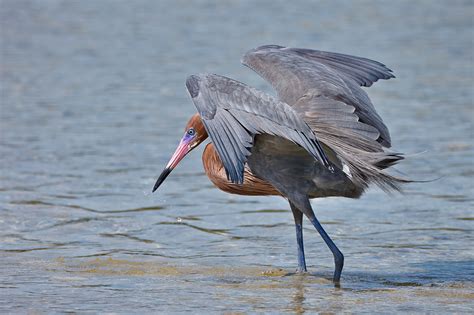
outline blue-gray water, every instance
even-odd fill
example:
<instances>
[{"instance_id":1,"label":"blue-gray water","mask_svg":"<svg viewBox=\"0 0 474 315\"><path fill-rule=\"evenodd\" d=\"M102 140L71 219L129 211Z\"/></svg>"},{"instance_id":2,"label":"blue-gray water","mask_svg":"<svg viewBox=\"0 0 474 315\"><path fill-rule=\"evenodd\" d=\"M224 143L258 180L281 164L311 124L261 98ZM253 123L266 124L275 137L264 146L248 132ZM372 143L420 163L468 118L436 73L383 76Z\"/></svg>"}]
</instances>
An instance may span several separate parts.
<instances>
[{"instance_id":1,"label":"blue-gray water","mask_svg":"<svg viewBox=\"0 0 474 315\"><path fill-rule=\"evenodd\" d=\"M1 0L0 225L0 313L81 312L138 313L142 311L248 313L262 312L315 313L366 312L375 313L414 312L437 313L472 311L474 296L473 222L474 218L473 1L321 1L306 2L274 1L31 1ZM203 173L199 148L186 158L155 195L149 192L180 138L186 121L195 111L183 86L187 74L209 72L227 75L270 92L265 82L238 62L245 50L269 43L342 52L372 58L390 66L398 78L377 83L367 91L390 129L395 149L413 154L397 168L414 179L439 179L433 182L406 185L406 194L389 196L374 188L359 200L332 198L312 202L318 216L347 258L340 290L329 281L333 268L332 256L317 233L306 223L305 242L310 274L302 276L286 275L296 270L296 248L292 215L284 199L273 197L245 197L229 195L215 189Z\"/></svg>"}]
</instances>

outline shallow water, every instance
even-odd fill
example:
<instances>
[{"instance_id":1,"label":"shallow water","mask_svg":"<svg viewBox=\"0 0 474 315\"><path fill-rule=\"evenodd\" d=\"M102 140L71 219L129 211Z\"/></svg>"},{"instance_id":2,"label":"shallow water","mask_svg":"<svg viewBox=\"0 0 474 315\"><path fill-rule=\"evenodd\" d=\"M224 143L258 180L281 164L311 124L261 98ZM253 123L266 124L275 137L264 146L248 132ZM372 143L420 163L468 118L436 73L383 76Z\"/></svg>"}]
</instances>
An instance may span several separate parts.
<instances>
[{"instance_id":1,"label":"shallow water","mask_svg":"<svg viewBox=\"0 0 474 315\"><path fill-rule=\"evenodd\" d=\"M87 312L136 313L141 311L246 313L263 312L314 313L469 312L474 306L474 258L473 243L474 197L473 88L473 4L469 1L428 1L420 2L402 1L301 3L253 1L194 2L180 1L24 1L2 0L1 7L0 217L0 312ZM389 196L374 188L359 200L332 198L312 201L317 215L346 257L341 288L335 288L330 280L333 267L332 256L316 232L306 222L305 241L309 274L295 276L296 250L292 216L284 199L273 197L257 198L228 195L215 189L202 171L199 149L186 158L155 195L149 192L182 134L186 120L195 110L184 89L184 79L191 73L214 72L230 76L270 92L264 81L238 63L241 54L250 48L270 43L330 50L364 56L384 62L394 70L398 79L376 83L368 92L391 131L395 149L413 154L397 168L414 179L438 179L429 183L407 185L405 194Z\"/></svg>"}]
</instances>

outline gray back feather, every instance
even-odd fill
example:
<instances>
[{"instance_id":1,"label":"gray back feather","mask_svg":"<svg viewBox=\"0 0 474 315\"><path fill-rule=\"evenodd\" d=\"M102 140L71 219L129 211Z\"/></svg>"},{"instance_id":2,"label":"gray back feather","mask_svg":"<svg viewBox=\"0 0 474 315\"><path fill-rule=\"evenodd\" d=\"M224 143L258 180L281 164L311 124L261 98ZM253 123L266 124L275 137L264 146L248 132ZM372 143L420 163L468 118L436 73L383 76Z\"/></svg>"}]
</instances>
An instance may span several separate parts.
<instances>
[{"instance_id":1,"label":"gray back feather","mask_svg":"<svg viewBox=\"0 0 474 315\"><path fill-rule=\"evenodd\" d=\"M204 74L200 75L191 75L186 82L186 86L201 117L204 125L223 163L228 179L235 183L243 183L244 166L250 153L255 135L264 133L281 137L290 140L304 148L316 159L326 166L331 167L323 150L312 130L296 111L287 104L279 101L267 94L252 88L242 83L223 76L211 74Z\"/></svg>"}]
</instances>

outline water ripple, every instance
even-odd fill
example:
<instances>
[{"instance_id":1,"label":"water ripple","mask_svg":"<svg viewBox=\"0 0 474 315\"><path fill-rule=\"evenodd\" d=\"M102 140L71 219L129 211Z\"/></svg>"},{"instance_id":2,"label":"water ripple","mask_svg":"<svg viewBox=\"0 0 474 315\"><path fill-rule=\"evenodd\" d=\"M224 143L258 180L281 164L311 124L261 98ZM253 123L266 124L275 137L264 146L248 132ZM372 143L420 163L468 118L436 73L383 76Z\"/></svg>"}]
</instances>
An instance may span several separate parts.
<instances>
[{"instance_id":1,"label":"water ripple","mask_svg":"<svg viewBox=\"0 0 474 315\"><path fill-rule=\"evenodd\" d=\"M205 228L194 225L184 222L174 222L164 221L162 222L156 223L156 225L181 225L189 227L197 230L203 232L211 234L219 235L228 236L230 230L226 229L215 229Z\"/></svg>"}]
</instances>

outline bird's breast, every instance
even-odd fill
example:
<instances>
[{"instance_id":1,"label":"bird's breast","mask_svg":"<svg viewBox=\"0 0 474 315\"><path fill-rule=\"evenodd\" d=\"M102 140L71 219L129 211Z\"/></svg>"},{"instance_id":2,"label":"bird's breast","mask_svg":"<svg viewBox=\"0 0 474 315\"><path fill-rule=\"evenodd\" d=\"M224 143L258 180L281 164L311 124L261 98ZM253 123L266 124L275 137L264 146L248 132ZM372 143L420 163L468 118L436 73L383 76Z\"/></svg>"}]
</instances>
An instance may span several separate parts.
<instances>
[{"instance_id":1,"label":"bird's breast","mask_svg":"<svg viewBox=\"0 0 474 315\"><path fill-rule=\"evenodd\" d=\"M214 185L218 188L226 192L234 194L259 196L268 195L281 195L271 184L253 174L246 165L244 173L244 180L243 184L237 184L230 182L227 178L223 164L216 151L213 144L209 143L205 148L202 158L203 160L203 164L206 174Z\"/></svg>"}]
</instances>

